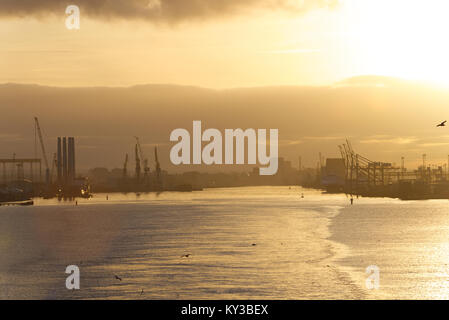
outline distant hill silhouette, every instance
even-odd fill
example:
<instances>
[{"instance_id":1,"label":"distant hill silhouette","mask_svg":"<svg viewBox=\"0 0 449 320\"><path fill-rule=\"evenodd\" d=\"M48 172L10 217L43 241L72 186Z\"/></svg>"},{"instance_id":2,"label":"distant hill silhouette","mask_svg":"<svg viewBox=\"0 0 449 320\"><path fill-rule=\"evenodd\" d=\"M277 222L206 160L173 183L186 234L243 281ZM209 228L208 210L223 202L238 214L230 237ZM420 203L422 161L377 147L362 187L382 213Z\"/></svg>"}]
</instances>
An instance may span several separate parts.
<instances>
[{"instance_id":1,"label":"distant hill silhouette","mask_svg":"<svg viewBox=\"0 0 449 320\"><path fill-rule=\"evenodd\" d=\"M0 84L0 158L11 157L13 153L24 156L34 156L34 137L33 116L39 116L49 152L55 152L55 136L78 136L78 166L85 169L95 166L121 167L126 152L133 156L134 135L140 136L146 153L153 159L151 145L157 144L161 146L161 161L163 167L168 168L169 134L173 129L182 127L191 130L192 120L202 120L205 127L220 128L278 128L281 142L280 154L295 161L298 155L303 154L303 163L315 167L319 150L326 155L338 156L337 144L341 143L343 137L352 137L354 146L368 157L399 162L402 154L415 162L425 152L432 154L431 158L445 159L449 151L448 133L441 131L435 132L435 123L448 117L449 91L387 77L365 76L348 79L331 86L312 87L294 86L243 88L215 90L196 87L156 84L122 87L67 88L17 84Z\"/></svg>"}]
</instances>

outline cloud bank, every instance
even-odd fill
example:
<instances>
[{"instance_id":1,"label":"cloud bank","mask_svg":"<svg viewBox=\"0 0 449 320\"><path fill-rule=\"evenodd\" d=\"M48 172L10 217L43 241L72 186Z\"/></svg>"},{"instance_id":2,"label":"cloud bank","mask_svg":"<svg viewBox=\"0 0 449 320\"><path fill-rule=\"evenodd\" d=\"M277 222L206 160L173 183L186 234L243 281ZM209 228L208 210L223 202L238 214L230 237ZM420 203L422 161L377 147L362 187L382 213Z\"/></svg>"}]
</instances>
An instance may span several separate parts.
<instances>
[{"instance_id":1,"label":"cloud bank","mask_svg":"<svg viewBox=\"0 0 449 320\"><path fill-rule=\"evenodd\" d=\"M81 13L97 19L138 19L159 22L174 23L189 20L202 20L215 17L231 15L256 10L280 10L299 14L312 10L322 8L334 8L340 0L68 0L0 0L0 17L24 17L33 16L40 17L52 14L64 14L65 8L69 5L76 5L80 7Z\"/></svg>"}]
</instances>

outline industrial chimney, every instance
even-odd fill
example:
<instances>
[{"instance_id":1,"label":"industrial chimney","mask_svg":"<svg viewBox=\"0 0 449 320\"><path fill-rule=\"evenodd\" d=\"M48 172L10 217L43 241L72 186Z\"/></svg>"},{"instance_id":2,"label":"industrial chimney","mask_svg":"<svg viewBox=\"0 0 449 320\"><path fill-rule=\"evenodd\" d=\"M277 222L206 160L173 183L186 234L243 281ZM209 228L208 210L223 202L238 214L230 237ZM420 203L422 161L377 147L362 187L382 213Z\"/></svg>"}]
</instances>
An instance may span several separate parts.
<instances>
[{"instance_id":1,"label":"industrial chimney","mask_svg":"<svg viewBox=\"0 0 449 320\"><path fill-rule=\"evenodd\" d=\"M57 142L57 178L58 184L61 184L62 182L62 146L61 137L58 137Z\"/></svg>"},{"instance_id":2,"label":"industrial chimney","mask_svg":"<svg viewBox=\"0 0 449 320\"><path fill-rule=\"evenodd\" d=\"M66 184L68 180L68 168L67 149L67 138L65 137L63 137L62 143L63 155L62 153L63 173L63 180L64 184Z\"/></svg>"},{"instance_id":3,"label":"industrial chimney","mask_svg":"<svg viewBox=\"0 0 449 320\"><path fill-rule=\"evenodd\" d=\"M75 142L74 137L69 137L68 140L68 177L69 181L73 181L75 178Z\"/></svg>"}]
</instances>

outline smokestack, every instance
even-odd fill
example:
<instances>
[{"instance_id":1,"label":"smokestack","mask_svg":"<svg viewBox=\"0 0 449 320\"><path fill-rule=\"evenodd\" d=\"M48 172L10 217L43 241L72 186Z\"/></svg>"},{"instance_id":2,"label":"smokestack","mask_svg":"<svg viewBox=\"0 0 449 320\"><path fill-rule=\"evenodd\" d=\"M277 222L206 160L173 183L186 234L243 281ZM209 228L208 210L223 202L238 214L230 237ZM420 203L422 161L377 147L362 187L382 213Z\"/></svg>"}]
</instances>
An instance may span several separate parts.
<instances>
[{"instance_id":1,"label":"smokestack","mask_svg":"<svg viewBox=\"0 0 449 320\"><path fill-rule=\"evenodd\" d=\"M68 174L68 170L67 153L67 138L65 137L63 137L62 150L63 148L63 177L64 183L67 183Z\"/></svg>"},{"instance_id":2,"label":"smokestack","mask_svg":"<svg viewBox=\"0 0 449 320\"><path fill-rule=\"evenodd\" d=\"M57 139L57 180L59 184L62 182L62 152L61 139L59 136Z\"/></svg>"},{"instance_id":3,"label":"smokestack","mask_svg":"<svg viewBox=\"0 0 449 320\"><path fill-rule=\"evenodd\" d=\"M71 151L72 157L72 178L75 179L76 177L76 169L75 152L75 140L73 136L72 139L72 153Z\"/></svg>"},{"instance_id":4,"label":"smokestack","mask_svg":"<svg viewBox=\"0 0 449 320\"><path fill-rule=\"evenodd\" d=\"M68 180L70 183L73 179L73 170L72 172L73 164L73 153L72 155L73 149L73 144L72 146L73 141L71 137L68 137Z\"/></svg>"},{"instance_id":5,"label":"smokestack","mask_svg":"<svg viewBox=\"0 0 449 320\"><path fill-rule=\"evenodd\" d=\"M74 137L69 137L68 140L68 176L71 181L76 178L75 169L75 142Z\"/></svg>"}]
</instances>

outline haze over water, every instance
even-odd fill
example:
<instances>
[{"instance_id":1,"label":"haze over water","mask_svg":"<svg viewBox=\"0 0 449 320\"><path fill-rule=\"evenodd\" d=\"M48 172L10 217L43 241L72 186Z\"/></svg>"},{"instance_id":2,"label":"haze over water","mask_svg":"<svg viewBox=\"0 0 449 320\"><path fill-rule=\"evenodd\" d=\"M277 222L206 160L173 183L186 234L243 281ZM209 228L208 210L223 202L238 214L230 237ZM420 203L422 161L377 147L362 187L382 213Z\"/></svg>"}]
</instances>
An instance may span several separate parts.
<instances>
[{"instance_id":1,"label":"haze over water","mask_svg":"<svg viewBox=\"0 0 449 320\"><path fill-rule=\"evenodd\" d=\"M78 204L53 200L37 200L33 207L0 207L0 298L35 298L58 299L64 298L149 299L324 299L409 298L446 298L449 291L447 265L449 258L446 241L449 230L448 200L405 202L389 199L356 199L353 207L344 195L325 195L296 187L250 187L227 189L209 189L202 192L149 194L108 194L98 194L90 200L78 200ZM65 288L65 267L76 264L81 270L81 290L70 291ZM380 269L380 289L374 292L365 288L365 268L376 264Z\"/></svg>"}]
</instances>

